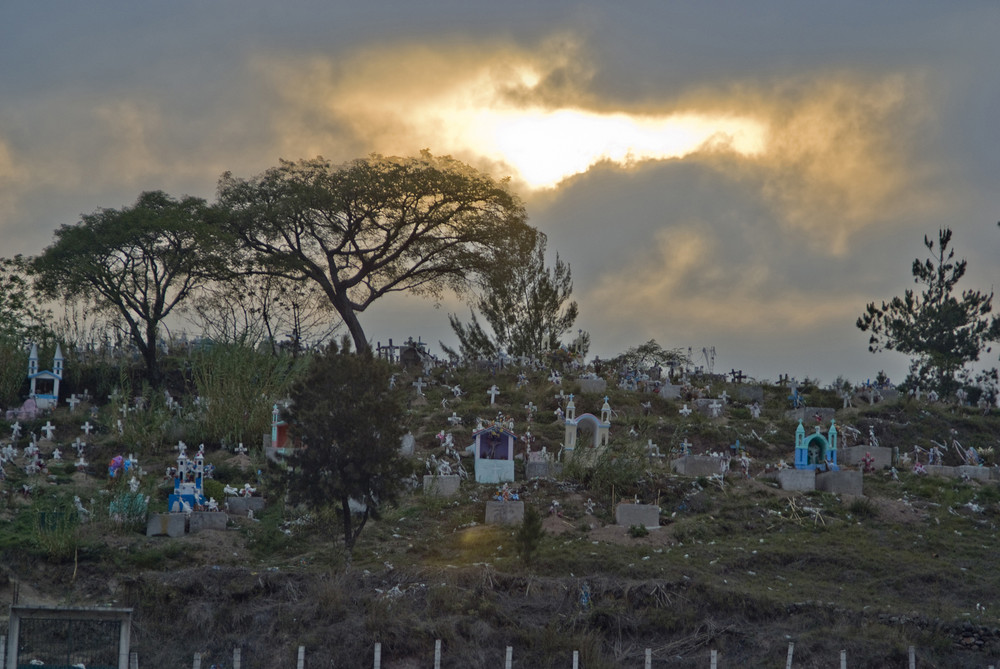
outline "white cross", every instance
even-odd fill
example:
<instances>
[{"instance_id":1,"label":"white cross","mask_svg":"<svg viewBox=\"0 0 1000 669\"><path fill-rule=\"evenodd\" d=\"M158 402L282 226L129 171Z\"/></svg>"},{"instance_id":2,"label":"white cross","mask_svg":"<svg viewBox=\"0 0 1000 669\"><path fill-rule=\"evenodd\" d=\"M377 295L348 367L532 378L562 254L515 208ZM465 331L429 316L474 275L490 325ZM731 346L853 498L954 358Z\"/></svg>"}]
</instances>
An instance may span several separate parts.
<instances>
[{"instance_id":1,"label":"white cross","mask_svg":"<svg viewBox=\"0 0 1000 669\"><path fill-rule=\"evenodd\" d=\"M238 454L244 455L248 452L247 449L241 441L235 451Z\"/></svg>"},{"instance_id":2,"label":"white cross","mask_svg":"<svg viewBox=\"0 0 1000 669\"><path fill-rule=\"evenodd\" d=\"M187 446L183 441L179 441L176 447L180 456L186 456L186 450Z\"/></svg>"},{"instance_id":3,"label":"white cross","mask_svg":"<svg viewBox=\"0 0 1000 669\"><path fill-rule=\"evenodd\" d=\"M529 403L523 407L526 409L532 414L536 412L538 408L537 406L532 403L534 402L529 401Z\"/></svg>"},{"instance_id":4,"label":"white cross","mask_svg":"<svg viewBox=\"0 0 1000 669\"><path fill-rule=\"evenodd\" d=\"M41 429L46 433L46 439L51 440L53 434L55 430L55 426L51 425L51 421L47 421L45 425Z\"/></svg>"},{"instance_id":5,"label":"white cross","mask_svg":"<svg viewBox=\"0 0 1000 669\"><path fill-rule=\"evenodd\" d=\"M548 378L549 381L554 384L561 385L561 375L556 371L552 371Z\"/></svg>"},{"instance_id":6,"label":"white cross","mask_svg":"<svg viewBox=\"0 0 1000 669\"><path fill-rule=\"evenodd\" d=\"M722 408L722 404L715 400L709 406L709 408L712 412L712 417L718 417L720 409Z\"/></svg>"},{"instance_id":7,"label":"white cross","mask_svg":"<svg viewBox=\"0 0 1000 669\"><path fill-rule=\"evenodd\" d=\"M119 408L120 413L124 416L128 415L129 409L129 407L124 402Z\"/></svg>"},{"instance_id":8,"label":"white cross","mask_svg":"<svg viewBox=\"0 0 1000 669\"><path fill-rule=\"evenodd\" d=\"M418 395L423 395L423 388L426 384L423 382L422 377L418 377L417 381L413 382L412 384L417 390Z\"/></svg>"},{"instance_id":9,"label":"white cross","mask_svg":"<svg viewBox=\"0 0 1000 669\"><path fill-rule=\"evenodd\" d=\"M452 426L460 424L462 422L462 418L457 415L457 413L453 411L452 416L448 417L448 421Z\"/></svg>"},{"instance_id":10,"label":"white cross","mask_svg":"<svg viewBox=\"0 0 1000 669\"><path fill-rule=\"evenodd\" d=\"M73 442L72 446L77 452L81 457L86 446L86 445L79 437Z\"/></svg>"},{"instance_id":11,"label":"white cross","mask_svg":"<svg viewBox=\"0 0 1000 669\"><path fill-rule=\"evenodd\" d=\"M94 428L94 425L93 427L89 421L85 422L81 428L85 433L88 437L90 433Z\"/></svg>"},{"instance_id":12,"label":"white cross","mask_svg":"<svg viewBox=\"0 0 1000 669\"><path fill-rule=\"evenodd\" d=\"M16 439L20 437L22 429L18 420L11 426L12 434L12 439Z\"/></svg>"},{"instance_id":13,"label":"white cross","mask_svg":"<svg viewBox=\"0 0 1000 669\"><path fill-rule=\"evenodd\" d=\"M658 445L653 443L651 438L648 439L646 448L649 454L654 457L663 457L659 450Z\"/></svg>"},{"instance_id":14,"label":"white cross","mask_svg":"<svg viewBox=\"0 0 1000 669\"><path fill-rule=\"evenodd\" d=\"M67 401L71 411L75 411L77 406L81 401L74 393Z\"/></svg>"},{"instance_id":15,"label":"white cross","mask_svg":"<svg viewBox=\"0 0 1000 669\"><path fill-rule=\"evenodd\" d=\"M692 444L688 442L686 438L681 444L681 450L682 454L689 454Z\"/></svg>"},{"instance_id":16,"label":"white cross","mask_svg":"<svg viewBox=\"0 0 1000 669\"><path fill-rule=\"evenodd\" d=\"M679 413L687 417L692 413L692 410L686 405L688 404L684 404L682 409L679 410Z\"/></svg>"},{"instance_id":17,"label":"white cross","mask_svg":"<svg viewBox=\"0 0 1000 669\"><path fill-rule=\"evenodd\" d=\"M723 391L721 395L720 394L720 398L723 404L727 404L728 402L729 397L726 391Z\"/></svg>"},{"instance_id":18,"label":"white cross","mask_svg":"<svg viewBox=\"0 0 1000 669\"><path fill-rule=\"evenodd\" d=\"M487 392L490 396L490 403L492 406L495 402L495 396L501 393L494 383L491 388Z\"/></svg>"},{"instance_id":19,"label":"white cross","mask_svg":"<svg viewBox=\"0 0 1000 669\"><path fill-rule=\"evenodd\" d=\"M119 433L119 434L123 434L124 429L123 428L123 423L121 419L117 419L117 426Z\"/></svg>"},{"instance_id":20,"label":"white cross","mask_svg":"<svg viewBox=\"0 0 1000 669\"><path fill-rule=\"evenodd\" d=\"M557 400L561 402L563 401L568 397L563 393L565 392L561 389L559 394L553 397Z\"/></svg>"}]
</instances>

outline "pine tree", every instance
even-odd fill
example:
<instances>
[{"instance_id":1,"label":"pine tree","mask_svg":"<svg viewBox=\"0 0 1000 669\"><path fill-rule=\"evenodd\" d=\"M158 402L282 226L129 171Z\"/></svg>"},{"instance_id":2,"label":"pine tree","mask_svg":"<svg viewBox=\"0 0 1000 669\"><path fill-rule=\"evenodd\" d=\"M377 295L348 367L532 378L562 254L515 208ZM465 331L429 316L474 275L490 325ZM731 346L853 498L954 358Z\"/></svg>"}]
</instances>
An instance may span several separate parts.
<instances>
[{"instance_id":1,"label":"pine tree","mask_svg":"<svg viewBox=\"0 0 1000 669\"><path fill-rule=\"evenodd\" d=\"M937 243L924 236L924 243L931 256L925 260L915 259L912 266L913 281L925 287L918 296L912 289L878 307L871 302L856 324L861 331L870 331L869 350L874 353L884 350L894 350L914 356L905 385L936 391L943 396L954 392L960 384L956 377L965 365L977 361L989 342L1000 339L1000 319L991 315L993 294L970 290L963 291L959 297L954 294L956 286L966 272L966 260L955 261L955 251L948 248L953 232L946 228L940 230Z\"/></svg>"}]
</instances>

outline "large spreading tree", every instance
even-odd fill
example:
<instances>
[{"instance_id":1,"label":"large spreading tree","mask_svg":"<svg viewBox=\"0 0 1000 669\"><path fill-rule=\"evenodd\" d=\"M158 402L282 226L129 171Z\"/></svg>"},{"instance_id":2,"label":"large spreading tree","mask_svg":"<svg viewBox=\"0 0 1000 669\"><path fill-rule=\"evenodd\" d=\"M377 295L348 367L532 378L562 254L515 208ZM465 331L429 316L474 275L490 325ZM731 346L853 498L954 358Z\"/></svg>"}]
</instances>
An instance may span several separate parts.
<instances>
[{"instance_id":1,"label":"large spreading tree","mask_svg":"<svg viewBox=\"0 0 1000 669\"><path fill-rule=\"evenodd\" d=\"M527 223L523 205L507 186L450 157L437 157L425 152L418 158L371 157L336 166L322 159L285 162L247 180L225 173L219 183L219 203L228 214L227 228L242 244L244 272L263 273L317 285L343 320L359 352L369 347L358 316L379 298L390 293L404 291L439 297L445 289L465 290L487 264L503 257L503 249L523 247L521 240L536 233Z\"/></svg>"},{"instance_id":2,"label":"large spreading tree","mask_svg":"<svg viewBox=\"0 0 1000 669\"><path fill-rule=\"evenodd\" d=\"M346 558L349 562L353 547L369 517L378 519L380 508L396 500L406 464L399 452L405 409L401 391L391 388L392 369L386 361L373 358L370 348L353 355L346 344L339 349L334 341L324 353L314 356L307 372L294 386L290 394L291 404L286 413L291 435L303 445L290 460L289 491L291 501L319 510L332 507L338 511L342 524Z\"/></svg>"},{"instance_id":3,"label":"large spreading tree","mask_svg":"<svg viewBox=\"0 0 1000 669\"><path fill-rule=\"evenodd\" d=\"M913 281L925 288L918 294L912 290L906 290L903 296L881 304L870 303L856 324L861 331L870 332L869 350L874 353L883 350L894 350L913 356L906 384L934 390L943 395L953 392L960 385L956 375L968 364L976 361L990 341L1000 340L1000 319L991 315L993 295L971 290L955 295L956 286L966 272L966 260L955 261L955 251L948 248L953 232L946 228L940 230L936 243L925 235L924 243L931 257L924 259L915 259L912 266Z\"/></svg>"},{"instance_id":4,"label":"large spreading tree","mask_svg":"<svg viewBox=\"0 0 1000 669\"><path fill-rule=\"evenodd\" d=\"M116 209L102 209L83 217L75 225L62 225L55 233L55 242L30 261L30 268L37 288L51 297L91 300L95 306L120 318L126 333L143 358L148 379L155 385L162 381L158 355L158 339L163 321L196 290L223 271L224 254L215 226L211 225L212 210L203 199L188 196L178 200L161 191L143 192L133 206Z\"/></svg>"}]
</instances>

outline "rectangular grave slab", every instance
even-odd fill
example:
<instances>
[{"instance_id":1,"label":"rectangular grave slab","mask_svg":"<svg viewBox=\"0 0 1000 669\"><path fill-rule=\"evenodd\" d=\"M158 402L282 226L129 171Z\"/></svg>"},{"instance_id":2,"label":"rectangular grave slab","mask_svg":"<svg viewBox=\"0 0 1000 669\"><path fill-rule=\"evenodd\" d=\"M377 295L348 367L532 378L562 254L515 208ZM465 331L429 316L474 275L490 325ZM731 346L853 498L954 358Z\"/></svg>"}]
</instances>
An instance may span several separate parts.
<instances>
[{"instance_id":1,"label":"rectangular grave slab","mask_svg":"<svg viewBox=\"0 0 1000 669\"><path fill-rule=\"evenodd\" d=\"M425 494L442 497L449 497L457 494L460 484L460 476L456 474L451 475L425 475L423 478L423 489Z\"/></svg>"},{"instance_id":2,"label":"rectangular grave slab","mask_svg":"<svg viewBox=\"0 0 1000 669\"><path fill-rule=\"evenodd\" d=\"M957 472L958 468L953 466L931 465L926 465L925 469L928 475L954 478L960 476Z\"/></svg>"},{"instance_id":3,"label":"rectangular grave slab","mask_svg":"<svg viewBox=\"0 0 1000 669\"><path fill-rule=\"evenodd\" d=\"M255 516L264 509L265 501L264 497L242 497L235 496L225 498L228 506L228 514L246 516L249 509L254 511Z\"/></svg>"},{"instance_id":4,"label":"rectangular grave slab","mask_svg":"<svg viewBox=\"0 0 1000 669\"><path fill-rule=\"evenodd\" d=\"M554 477L559 476L562 472L562 464L557 462L536 462L528 461L525 466L525 477L528 479Z\"/></svg>"},{"instance_id":5,"label":"rectangular grave slab","mask_svg":"<svg viewBox=\"0 0 1000 669\"><path fill-rule=\"evenodd\" d=\"M821 473L815 476L815 486L817 490L837 494L847 494L859 496L863 494L863 479L862 472L855 470L842 470Z\"/></svg>"},{"instance_id":6,"label":"rectangular grave slab","mask_svg":"<svg viewBox=\"0 0 1000 669\"><path fill-rule=\"evenodd\" d=\"M817 424L816 415L820 415L821 419L820 423L828 427L830 420L834 418L836 413L836 409L820 407L804 407L796 409L792 409L785 412L786 419L802 421L805 425L809 426Z\"/></svg>"},{"instance_id":7,"label":"rectangular grave slab","mask_svg":"<svg viewBox=\"0 0 1000 669\"><path fill-rule=\"evenodd\" d=\"M966 475L971 479L983 481L989 480L991 477L990 472L992 468L967 465L955 467L958 478Z\"/></svg>"},{"instance_id":8,"label":"rectangular grave slab","mask_svg":"<svg viewBox=\"0 0 1000 669\"><path fill-rule=\"evenodd\" d=\"M671 461L672 470L679 475L695 477L700 476L710 476L718 474L724 474L728 469L727 464L730 458L726 457L719 457L695 455L688 455Z\"/></svg>"},{"instance_id":9,"label":"rectangular grave slab","mask_svg":"<svg viewBox=\"0 0 1000 669\"><path fill-rule=\"evenodd\" d=\"M514 482L514 462L511 460L499 460L477 459L475 463L475 477L477 483L485 483L490 484L495 483L510 482Z\"/></svg>"},{"instance_id":10,"label":"rectangular grave slab","mask_svg":"<svg viewBox=\"0 0 1000 669\"><path fill-rule=\"evenodd\" d=\"M602 393L606 392L607 386L606 380L602 378L596 379L579 379L580 388L582 394L595 393Z\"/></svg>"},{"instance_id":11,"label":"rectangular grave slab","mask_svg":"<svg viewBox=\"0 0 1000 669\"><path fill-rule=\"evenodd\" d=\"M838 449L838 460L839 464L849 466L862 466L862 461L866 453L870 453L874 459L873 466L877 469L886 469L891 467L892 459L892 449L887 447L879 447L857 446L856 447L842 448Z\"/></svg>"},{"instance_id":12,"label":"rectangular grave slab","mask_svg":"<svg viewBox=\"0 0 1000 669\"><path fill-rule=\"evenodd\" d=\"M682 386L678 385L673 385L668 383L661 386L659 393L663 399L679 399L681 396L681 392Z\"/></svg>"},{"instance_id":13,"label":"rectangular grave slab","mask_svg":"<svg viewBox=\"0 0 1000 669\"><path fill-rule=\"evenodd\" d=\"M186 531L186 521L185 514L179 513L162 513L160 514L151 514L147 522L147 529L146 533L147 537L159 536L178 537L183 536Z\"/></svg>"},{"instance_id":14,"label":"rectangular grave slab","mask_svg":"<svg viewBox=\"0 0 1000 669\"><path fill-rule=\"evenodd\" d=\"M802 470L789 468L778 471L777 478L782 490L801 491L811 491L816 489L816 475L815 470L807 469Z\"/></svg>"},{"instance_id":15,"label":"rectangular grave slab","mask_svg":"<svg viewBox=\"0 0 1000 669\"><path fill-rule=\"evenodd\" d=\"M189 530L192 535L206 530L225 531L227 526L228 516L222 512L193 512L190 517L189 522Z\"/></svg>"},{"instance_id":16,"label":"rectangular grave slab","mask_svg":"<svg viewBox=\"0 0 1000 669\"><path fill-rule=\"evenodd\" d=\"M734 390L734 397L742 401L749 403L756 401L763 404L764 398L764 389L762 386L754 385L738 385Z\"/></svg>"},{"instance_id":17,"label":"rectangular grave slab","mask_svg":"<svg viewBox=\"0 0 1000 669\"><path fill-rule=\"evenodd\" d=\"M615 510L616 524L624 527L641 526L647 529L654 529L659 528L659 523L660 507L656 505L627 503L622 503L617 505Z\"/></svg>"},{"instance_id":18,"label":"rectangular grave slab","mask_svg":"<svg viewBox=\"0 0 1000 669\"><path fill-rule=\"evenodd\" d=\"M515 525L522 522L524 517L524 501L494 501L486 502L485 524Z\"/></svg>"}]
</instances>

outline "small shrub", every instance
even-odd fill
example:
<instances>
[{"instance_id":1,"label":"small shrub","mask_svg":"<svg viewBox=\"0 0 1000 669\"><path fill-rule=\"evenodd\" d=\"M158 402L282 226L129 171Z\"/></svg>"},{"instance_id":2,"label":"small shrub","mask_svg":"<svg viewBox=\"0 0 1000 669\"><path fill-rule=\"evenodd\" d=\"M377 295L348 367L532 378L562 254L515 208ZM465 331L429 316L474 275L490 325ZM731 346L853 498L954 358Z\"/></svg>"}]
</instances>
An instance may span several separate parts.
<instances>
[{"instance_id":1,"label":"small shrub","mask_svg":"<svg viewBox=\"0 0 1000 669\"><path fill-rule=\"evenodd\" d=\"M526 566L530 564L534 555L537 551L545 534L542 524L542 517L532 505L525 505L524 519L515 533L515 546L518 554Z\"/></svg>"},{"instance_id":2,"label":"small shrub","mask_svg":"<svg viewBox=\"0 0 1000 669\"><path fill-rule=\"evenodd\" d=\"M628 529L628 535L634 538L639 538L643 537L648 536L649 532L645 526L641 525L631 525Z\"/></svg>"},{"instance_id":3,"label":"small shrub","mask_svg":"<svg viewBox=\"0 0 1000 669\"><path fill-rule=\"evenodd\" d=\"M878 508L868 497L857 497L848 507L848 511L855 517L861 519L869 519L878 516Z\"/></svg>"}]
</instances>

